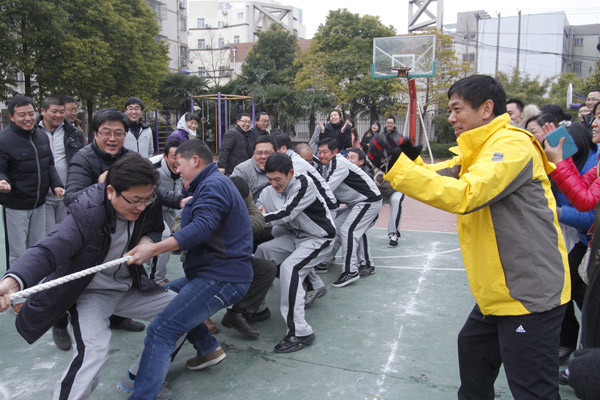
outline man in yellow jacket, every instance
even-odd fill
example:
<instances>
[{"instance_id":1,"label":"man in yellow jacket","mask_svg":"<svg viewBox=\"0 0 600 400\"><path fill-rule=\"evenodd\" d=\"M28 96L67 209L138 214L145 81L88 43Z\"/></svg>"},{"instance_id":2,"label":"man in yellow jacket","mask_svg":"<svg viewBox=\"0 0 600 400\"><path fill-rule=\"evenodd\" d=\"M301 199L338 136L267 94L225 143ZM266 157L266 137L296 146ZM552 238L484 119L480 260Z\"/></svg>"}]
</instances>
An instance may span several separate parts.
<instances>
[{"instance_id":1,"label":"man in yellow jacket","mask_svg":"<svg viewBox=\"0 0 600 400\"><path fill-rule=\"evenodd\" d=\"M489 76L476 75L459 80L449 88L449 122L453 125L458 143L457 156L445 162L426 166L418 156L418 150L408 141L401 145L402 153L385 177L395 189L411 197L440 209L457 214L457 227L465 268L476 303L458 337L458 348L461 383L458 399L494 399L494 382L503 363L511 392L515 399L559 399L557 375L559 366L558 350L560 328L565 306L570 297L570 287L567 254L557 217L555 201L547 175L556 167L547 160L544 152L533 135L510 124L511 120L506 111L506 96L501 84Z\"/></svg>"}]
</instances>

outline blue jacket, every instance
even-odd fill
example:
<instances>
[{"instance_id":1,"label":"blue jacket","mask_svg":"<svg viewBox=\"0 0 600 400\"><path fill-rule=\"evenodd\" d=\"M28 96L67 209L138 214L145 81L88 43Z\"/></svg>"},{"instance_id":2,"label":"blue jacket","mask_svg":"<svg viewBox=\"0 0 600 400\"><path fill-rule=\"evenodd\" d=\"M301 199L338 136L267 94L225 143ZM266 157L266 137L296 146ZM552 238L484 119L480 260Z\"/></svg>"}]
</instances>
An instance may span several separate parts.
<instances>
[{"instance_id":1,"label":"blue jacket","mask_svg":"<svg viewBox=\"0 0 600 400\"><path fill-rule=\"evenodd\" d=\"M581 242L588 245L588 237L587 233L594 222L595 214L595 210L584 212L579 211L573 207L564 194L560 191L556 191L555 195L557 203L557 206L560 210L559 217L559 221L564 224L574 227L578 231L578 235ZM580 172L580 175L584 175L587 171L596 166L598 159L598 154L596 150L592 149L589 154L586 162Z\"/></svg>"},{"instance_id":2,"label":"blue jacket","mask_svg":"<svg viewBox=\"0 0 600 400\"><path fill-rule=\"evenodd\" d=\"M184 265L184 273L189 280L198 277L225 282L248 283L252 281L253 273L251 268L253 239L248 211L240 194L229 178L219 172L216 163L210 163L190 183L188 191L193 193L193 197L181 211L181 223L182 229L173 235L182 250L188 251Z\"/></svg>"},{"instance_id":3,"label":"blue jacket","mask_svg":"<svg viewBox=\"0 0 600 400\"><path fill-rule=\"evenodd\" d=\"M56 225L47 236L25 252L10 269L7 273L17 276L26 288L34 286L44 278L51 280L95 266L103 263L110 248L111 236L116 226L116 212L107 198L105 184L101 183L92 186L82 193L69 208L69 214L64 221ZM30 344L40 337L74 304L93 278L93 274L30 296L16 318L16 326L18 331ZM157 201L146 208L135 223L128 250L132 248L145 236L155 242L160 241L163 229L162 206L159 196ZM166 290L150 280L142 266L130 264L129 268L134 287L145 293L152 293Z\"/></svg>"}]
</instances>

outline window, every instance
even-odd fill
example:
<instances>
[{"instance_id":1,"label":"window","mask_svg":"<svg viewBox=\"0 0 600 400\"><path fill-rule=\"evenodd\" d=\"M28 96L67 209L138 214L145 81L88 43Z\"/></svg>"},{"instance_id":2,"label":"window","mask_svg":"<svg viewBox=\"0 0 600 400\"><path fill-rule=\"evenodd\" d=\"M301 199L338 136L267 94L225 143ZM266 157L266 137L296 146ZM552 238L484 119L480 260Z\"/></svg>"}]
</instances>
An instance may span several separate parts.
<instances>
[{"instance_id":1,"label":"window","mask_svg":"<svg viewBox=\"0 0 600 400\"><path fill-rule=\"evenodd\" d=\"M238 12L237 15L237 19L239 20L243 20L244 18L244 12Z\"/></svg>"},{"instance_id":2,"label":"window","mask_svg":"<svg viewBox=\"0 0 600 400\"><path fill-rule=\"evenodd\" d=\"M199 67L198 71L198 75L202 77L207 76L207 71L205 67Z\"/></svg>"},{"instance_id":3,"label":"window","mask_svg":"<svg viewBox=\"0 0 600 400\"><path fill-rule=\"evenodd\" d=\"M219 38L218 41L218 47L221 48L225 47L225 45L224 38Z\"/></svg>"},{"instance_id":4,"label":"window","mask_svg":"<svg viewBox=\"0 0 600 400\"><path fill-rule=\"evenodd\" d=\"M205 39L198 39L198 44L197 48L200 49L205 49L206 47Z\"/></svg>"},{"instance_id":5,"label":"window","mask_svg":"<svg viewBox=\"0 0 600 400\"><path fill-rule=\"evenodd\" d=\"M575 41L574 45L577 46L583 46L583 40L584 38L582 37L580 38L575 38Z\"/></svg>"},{"instance_id":6,"label":"window","mask_svg":"<svg viewBox=\"0 0 600 400\"><path fill-rule=\"evenodd\" d=\"M223 21L219 21L218 24L218 28L222 28L224 27L224 23Z\"/></svg>"},{"instance_id":7,"label":"window","mask_svg":"<svg viewBox=\"0 0 600 400\"><path fill-rule=\"evenodd\" d=\"M466 53L468 54L463 54L463 62L470 62L475 61L475 54L473 53Z\"/></svg>"},{"instance_id":8,"label":"window","mask_svg":"<svg viewBox=\"0 0 600 400\"><path fill-rule=\"evenodd\" d=\"M200 29L204 29L205 27L205 19L203 18L198 18L197 21L197 28Z\"/></svg>"},{"instance_id":9,"label":"window","mask_svg":"<svg viewBox=\"0 0 600 400\"><path fill-rule=\"evenodd\" d=\"M179 19L179 27L180 31L187 31L187 18L180 16Z\"/></svg>"},{"instance_id":10,"label":"window","mask_svg":"<svg viewBox=\"0 0 600 400\"><path fill-rule=\"evenodd\" d=\"M229 75L227 73L227 67L225 66L219 66L219 76L225 76Z\"/></svg>"},{"instance_id":11,"label":"window","mask_svg":"<svg viewBox=\"0 0 600 400\"><path fill-rule=\"evenodd\" d=\"M462 37L465 39L470 40L474 40L476 38L476 34L466 34Z\"/></svg>"},{"instance_id":12,"label":"window","mask_svg":"<svg viewBox=\"0 0 600 400\"><path fill-rule=\"evenodd\" d=\"M582 67L582 62L580 61L578 62L574 62L573 65L573 71L578 72L580 72Z\"/></svg>"},{"instance_id":13,"label":"window","mask_svg":"<svg viewBox=\"0 0 600 400\"><path fill-rule=\"evenodd\" d=\"M233 38L234 43L240 43L240 37L241 36L238 35L234 36L234 40Z\"/></svg>"}]
</instances>

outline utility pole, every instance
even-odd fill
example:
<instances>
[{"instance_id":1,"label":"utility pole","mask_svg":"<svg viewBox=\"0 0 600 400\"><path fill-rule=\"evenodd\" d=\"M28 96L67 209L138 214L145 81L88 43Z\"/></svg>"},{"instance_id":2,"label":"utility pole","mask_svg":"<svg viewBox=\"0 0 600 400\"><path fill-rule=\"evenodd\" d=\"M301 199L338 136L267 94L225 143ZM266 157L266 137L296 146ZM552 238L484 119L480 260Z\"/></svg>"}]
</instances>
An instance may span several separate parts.
<instances>
[{"instance_id":1,"label":"utility pole","mask_svg":"<svg viewBox=\"0 0 600 400\"><path fill-rule=\"evenodd\" d=\"M520 50L521 32L521 10L519 10L518 13L518 29L517 44L517 48L516 69L516 74L519 74L520 54Z\"/></svg>"},{"instance_id":2,"label":"utility pole","mask_svg":"<svg viewBox=\"0 0 600 400\"><path fill-rule=\"evenodd\" d=\"M499 62L499 58L500 38L500 31L501 15L499 12L498 14L497 37L496 55L495 70L495 78L499 77L498 76Z\"/></svg>"}]
</instances>

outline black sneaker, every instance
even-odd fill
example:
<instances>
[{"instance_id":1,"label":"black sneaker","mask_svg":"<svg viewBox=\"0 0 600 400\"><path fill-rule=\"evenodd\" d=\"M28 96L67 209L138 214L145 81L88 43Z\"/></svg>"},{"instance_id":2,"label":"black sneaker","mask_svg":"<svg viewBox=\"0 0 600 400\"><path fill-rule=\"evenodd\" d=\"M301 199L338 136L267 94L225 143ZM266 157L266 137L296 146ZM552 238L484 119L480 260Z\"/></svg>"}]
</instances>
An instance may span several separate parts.
<instances>
[{"instance_id":1,"label":"black sneaker","mask_svg":"<svg viewBox=\"0 0 600 400\"><path fill-rule=\"evenodd\" d=\"M359 279L360 278L358 270L354 272L343 272L339 277L332 285L332 286L337 287L342 287L346 286Z\"/></svg>"},{"instance_id":2,"label":"black sneaker","mask_svg":"<svg viewBox=\"0 0 600 400\"><path fill-rule=\"evenodd\" d=\"M318 274L324 274L328 272L328 263L318 263L314 268L315 273Z\"/></svg>"},{"instance_id":3,"label":"black sneaker","mask_svg":"<svg viewBox=\"0 0 600 400\"><path fill-rule=\"evenodd\" d=\"M133 320L129 318L122 319L117 320L119 321L113 322L111 321L110 325L110 329L117 330L121 329L122 330L130 331L135 332L140 332L145 329L145 325L142 323Z\"/></svg>"},{"instance_id":4,"label":"black sneaker","mask_svg":"<svg viewBox=\"0 0 600 400\"><path fill-rule=\"evenodd\" d=\"M375 274L375 268L374 266L360 265L358 269L359 273L359 275L361 278L366 277L370 275Z\"/></svg>"},{"instance_id":5,"label":"black sneaker","mask_svg":"<svg viewBox=\"0 0 600 400\"><path fill-rule=\"evenodd\" d=\"M558 380L560 385L569 385L569 372L567 368L566 370L560 371L559 374Z\"/></svg>"},{"instance_id":6,"label":"black sneaker","mask_svg":"<svg viewBox=\"0 0 600 400\"><path fill-rule=\"evenodd\" d=\"M398 235L394 233L389 235L389 240L388 247L393 248L393 247L397 247L398 243Z\"/></svg>"},{"instance_id":7,"label":"black sneaker","mask_svg":"<svg viewBox=\"0 0 600 400\"><path fill-rule=\"evenodd\" d=\"M54 326L52 328L52 334L54 342L59 349L66 351L70 349L72 345L71 339L68 332L66 328L58 328Z\"/></svg>"},{"instance_id":8,"label":"black sneaker","mask_svg":"<svg viewBox=\"0 0 600 400\"><path fill-rule=\"evenodd\" d=\"M274 348L274 352L279 353L289 353L297 351L302 349L310 345L314 342L315 338L314 333L306 336L285 336Z\"/></svg>"}]
</instances>

